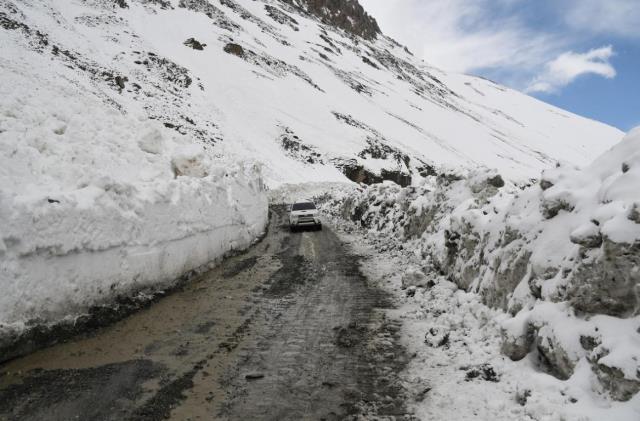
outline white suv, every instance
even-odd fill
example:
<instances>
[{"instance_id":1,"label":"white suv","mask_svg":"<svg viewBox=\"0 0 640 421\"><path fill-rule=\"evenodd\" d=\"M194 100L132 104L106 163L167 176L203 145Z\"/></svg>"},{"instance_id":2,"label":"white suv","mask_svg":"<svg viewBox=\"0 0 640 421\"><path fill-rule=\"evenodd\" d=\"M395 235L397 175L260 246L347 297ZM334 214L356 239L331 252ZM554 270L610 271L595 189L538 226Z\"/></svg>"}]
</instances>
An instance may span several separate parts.
<instances>
[{"instance_id":1,"label":"white suv","mask_svg":"<svg viewBox=\"0 0 640 421\"><path fill-rule=\"evenodd\" d=\"M319 213L314 203L309 201L300 201L291 205L289 215L289 223L291 231L295 231L299 228L310 227L320 230L322 229L322 223L319 217Z\"/></svg>"}]
</instances>

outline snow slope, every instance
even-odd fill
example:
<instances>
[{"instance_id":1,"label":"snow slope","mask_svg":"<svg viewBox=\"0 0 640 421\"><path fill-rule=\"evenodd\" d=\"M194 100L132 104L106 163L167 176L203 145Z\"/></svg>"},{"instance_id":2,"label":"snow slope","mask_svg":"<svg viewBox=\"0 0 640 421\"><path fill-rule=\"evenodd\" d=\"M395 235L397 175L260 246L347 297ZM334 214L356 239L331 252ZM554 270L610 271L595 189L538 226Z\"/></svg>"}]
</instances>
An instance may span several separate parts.
<instances>
[{"instance_id":1,"label":"snow slope","mask_svg":"<svg viewBox=\"0 0 640 421\"><path fill-rule=\"evenodd\" d=\"M118 2L104 0L52 2L3 1L3 67L22 66L33 77L63 78L113 108L128 112L138 109L176 131L193 136L219 156L257 159L263 163L268 183L345 180L345 174L358 181L388 177L408 184L407 176L439 171L463 171L476 166L496 168L509 180L526 181L562 158L584 166L622 137L622 133L606 125L581 118L489 81L471 76L446 73L424 64L392 40L381 35L368 41L326 24L289 1L267 0L130 0ZM30 66L35 60L47 63L44 68ZM184 42L194 37L198 44Z\"/></svg>"}]
</instances>

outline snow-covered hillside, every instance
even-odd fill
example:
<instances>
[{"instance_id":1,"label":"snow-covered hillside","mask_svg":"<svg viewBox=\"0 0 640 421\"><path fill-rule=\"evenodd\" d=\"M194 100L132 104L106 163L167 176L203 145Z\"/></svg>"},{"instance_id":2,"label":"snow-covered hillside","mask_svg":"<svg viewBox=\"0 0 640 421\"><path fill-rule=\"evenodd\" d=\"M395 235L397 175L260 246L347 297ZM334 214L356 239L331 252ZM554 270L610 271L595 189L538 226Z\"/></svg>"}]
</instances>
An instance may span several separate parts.
<instances>
[{"instance_id":1,"label":"snow-covered hillside","mask_svg":"<svg viewBox=\"0 0 640 421\"><path fill-rule=\"evenodd\" d=\"M39 85L70 86L102 102L104 110L143 113L181 134L193 138L213 155L256 159L264 164L268 183L345 180L345 174L353 180L369 182L387 178L407 185L412 177L437 171L463 171L478 165L496 168L509 180L526 181L557 161L567 159L578 165L586 164L623 136L618 130L568 113L485 79L443 72L427 66L392 40L378 33L377 26L355 2L346 2L341 10L331 3L283 0L75 0L56 2L4 0L0 12L3 53L0 63L2 74L14 73L39 82L23 89L34 91Z\"/></svg>"}]
</instances>

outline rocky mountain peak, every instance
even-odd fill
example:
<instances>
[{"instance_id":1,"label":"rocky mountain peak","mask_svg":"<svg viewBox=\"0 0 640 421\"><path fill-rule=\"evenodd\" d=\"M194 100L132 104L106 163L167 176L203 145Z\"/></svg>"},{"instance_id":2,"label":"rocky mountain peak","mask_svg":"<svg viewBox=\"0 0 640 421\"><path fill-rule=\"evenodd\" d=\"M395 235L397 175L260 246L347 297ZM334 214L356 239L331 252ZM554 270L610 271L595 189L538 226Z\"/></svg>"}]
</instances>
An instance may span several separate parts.
<instances>
[{"instance_id":1,"label":"rocky mountain peak","mask_svg":"<svg viewBox=\"0 0 640 421\"><path fill-rule=\"evenodd\" d=\"M302 9L311 14L316 16L324 23L334 26L354 35L359 36L368 40L375 39L381 31L375 19L367 13L357 0L282 0L285 2Z\"/></svg>"}]
</instances>

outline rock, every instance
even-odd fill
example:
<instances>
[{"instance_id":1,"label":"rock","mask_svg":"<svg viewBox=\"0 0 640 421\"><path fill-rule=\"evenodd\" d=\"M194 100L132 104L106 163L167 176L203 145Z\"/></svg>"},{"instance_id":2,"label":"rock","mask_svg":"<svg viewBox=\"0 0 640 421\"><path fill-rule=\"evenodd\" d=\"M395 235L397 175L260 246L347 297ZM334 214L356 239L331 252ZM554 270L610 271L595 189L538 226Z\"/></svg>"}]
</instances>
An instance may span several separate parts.
<instances>
[{"instance_id":1,"label":"rock","mask_svg":"<svg viewBox=\"0 0 640 421\"><path fill-rule=\"evenodd\" d=\"M590 314L604 314L617 317L630 317L640 314L640 291L638 287L640 283L640 273L637 269L640 265L640 241L633 244L615 243L604 237L602 247L602 255L590 260L584 261L574 270L567 289L567 296L571 305L578 311Z\"/></svg>"},{"instance_id":2,"label":"rock","mask_svg":"<svg viewBox=\"0 0 640 421\"><path fill-rule=\"evenodd\" d=\"M628 216L628 219L638 224L640 224L640 209L638 204L634 204Z\"/></svg>"},{"instance_id":3,"label":"rock","mask_svg":"<svg viewBox=\"0 0 640 421\"><path fill-rule=\"evenodd\" d=\"M550 181L545 179L541 179L539 183L540 186L543 191L548 189L554 186L554 184Z\"/></svg>"},{"instance_id":4,"label":"rock","mask_svg":"<svg viewBox=\"0 0 640 421\"><path fill-rule=\"evenodd\" d=\"M444 328L440 328L432 327L425 335L425 342L428 346L433 347L440 347L447 346L449 342L449 334Z\"/></svg>"},{"instance_id":5,"label":"rock","mask_svg":"<svg viewBox=\"0 0 640 421\"><path fill-rule=\"evenodd\" d=\"M573 211L574 207L569 203L564 200L560 199L548 200L543 199L541 205L541 212L545 219L550 219L558 215L558 213L562 210L569 212Z\"/></svg>"},{"instance_id":6,"label":"rock","mask_svg":"<svg viewBox=\"0 0 640 421\"><path fill-rule=\"evenodd\" d=\"M245 375L245 379L250 381L252 380L256 380L261 379L265 377L264 374L257 372L251 372L253 373L248 373Z\"/></svg>"},{"instance_id":7,"label":"rock","mask_svg":"<svg viewBox=\"0 0 640 421\"><path fill-rule=\"evenodd\" d=\"M500 308L506 311L509 306L509 300L513 292L528 272L531 250L513 248L506 251L499 257L500 263L496 262L496 269L493 276L493 282L485 287L481 288L480 293L485 304L495 308ZM476 275L470 277L466 285L470 285Z\"/></svg>"},{"instance_id":8,"label":"rock","mask_svg":"<svg viewBox=\"0 0 640 421\"><path fill-rule=\"evenodd\" d=\"M402 288L417 287L426 287L428 283L427 277L420 269L410 268L403 274L402 279Z\"/></svg>"},{"instance_id":9,"label":"rock","mask_svg":"<svg viewBox=\"0 0 640 421\"><path fill-rule=\"evenodd\" d=\"M362 59L363 62L368 65L377 69L379 69L379 66L373 62L368 58L365 56L363 56Z\"/></svg>"},{"instance_id":10,"label":"rock","mask_svg":"<svg viewBox=\"0 0 640 421\"><path fill-rule=\"evenodd\" d=\"M514 361L522 360L530 351L535 340L536 331L533 325L529 325L523 335L519 336L514 336L510 334L505 330L501 330L502 341L501 348L502 353Z\"/></svg>"},{"instance_id":11,"label":"rock","mask_svg":"<svg viewBox=\"0 0 640 421\"><path fill-rule=\"evenodd\" d=\"M517 390L516 392L515 399L517 403L521 406L525 406L529 397L531 396L531 390L529 389L525 389L523 390Z\"/></svg>"},{"instance_id":12,"label":"rock","mask_svg":"<svg viewBox=\"0 0 640 421\"><path fill-rule=\"evenodd\" d=\"M621 168L623 173L627 173L629 171L630 167L627 163L622 163L622 168Z\"/></svg>"},{"instance_id":13,"label":"rock","mask_svg":"<svg viewBox=\"0 0 640 421\"><path fill-rule=\"evenodd\" d=\"M487 195L492 196L496 194L498 189L504 186L505 182L499 174L477 181L470 186L471 191L476 194L487 190Z\"/></svg>"},{"instance_id":14,"label":"rock","mask_svg":"<svg viewBox=\"0 0 640 421\"><path fill-rule=\"evenodd\" d=\"M121 8L127 8L129 7L125 0L114 0L114 3Z\"/></svg>"},{"instance_id":15,"label":"rock","mask_svg":"<svg viewBox=\"0 0 640 421\"><path fill-rule=\"evenodd\" d=\"M602 235L599 230L599 228L595 223L590 222L580 226L570 234L570 241L575 244L577 244L585 248L599 248L602 244L603 240Z\"/></svg>"},{"instance_id":16,"label":"rock","mask_svg":"<svg viewBox=\"0 0 640 421\"><path fill-rule=\"evenodd\" d=\"M594 370L600 382L610 394L612 398L618 401L627 401L629 400L640 391L640 371L636 373L636 379L631 379L625 378L624 373L619 369L615 367L611 367L604 364L595 364Z\"/></svg>"},{"instance_id":17,"label":"rock","mask_svg":"<svg viewBox=\"0 0 640 421\"><path fill-rule=\"evenodd\" d=\"M125 90L125 82L129 81L127 80L129 79L125 76L116 76L114 80L119 89L120 93L124 88Z\"/></svg>"},{"instance_id":18,"label":"rock","mask_svg":"<svg viewBox=\"0 0 640 421\"><path fill-rule=\"evenodd\" d=\"M431 387L427 387L423 389L418 393L416 394L415 401L418 402L423 402L427 395L432 389Z\"/></svg>"},{"instance_id":19,"label":"rock","mask_svg":"<svg viewBox=\"0 0 640 421\"><path fill-rule=\"evenodd\" d=\"M470 367L466 369L467 371L465 377L465 381L470 381L477 378L486 381L495 382L499 382L499 377L496 373L493 367L489 364L486 363L475 366Z\"/></svg>"},{"instance_id":20,"label":"rock","mask_svg":"<svg viewBox=\"0 0 640 421\"><path fill-rule=\"evenodd\" d=\"M579 340L581 345L583 349L587 351L591 351L595 349L600 343L598 339L591 336L583 335L581 335Z\"/></svg>"},{"instance_id":21,"label":"rock","mask_svg":"<svg viewBox=\"0 0 640 421\"><path fill-rule=\"evenodd\" d=\"M243 47L238 44L234 43L229 43L225 45L223 49L226 53L230 54L235 55L242 58L246 55L245 54Z\"/></svg>"},{"instance_id":22,"label":"rock","mask_svg":"<svg viewBox=\"0 0 640 421\"><path fill-rule=\"evenodd\" d=\"M388 180L394 182L402 187L406 187L411 185L412 179L411 175L402 171L398 170L389 170L382 168L380 177L383 181Z\"/></svg>"},{"instance_id":23,"label":"rock","mask_svg":"<svg viewBox=\"0 0 640 421\"><path fill-rule=\"evenodd\" d=\"M193 37L188 39L183 43L186 46L193 48L194 50L198 50L202 51L206 45L201 43L194 38Z\"/></svg>"},{"instance_id":24,"label":"rock","mask_svg":"<svg viewBox=\"0 0 640 421\"><path fill-rule=\"evenodd\" d=\"M501 175L498 174L493 177L487 179L487 183L491 186L498 188L504 187L505 183L501 176Z\"/></svg>"},{"instance_id":25,"label":"rock","mask_svg":"<svg viewBox=\"0 0 640 421\"><path fill-rule=\"evenodd\" d=\"M381 31L375 19L368 14L360 4L356 1L316 0L283 0L295 7L301 7L308 12L314 15L324 23L342 29L349 33L363 38L367 40L374 40Z\"/></svg>"},{"instance_id":26,"label":"rock","mask_svg":"<svg viewBox=\"0 0 640 421\"><path fill-rule=\"evenodd\" d=\"M539 329L536 341L536 346L539 352L540 361L553 376L563 380L569 379L573 373L576 362L571 359L558 341L552 328L548 326L544 326Z\"/></svg>"}]
</instances>

